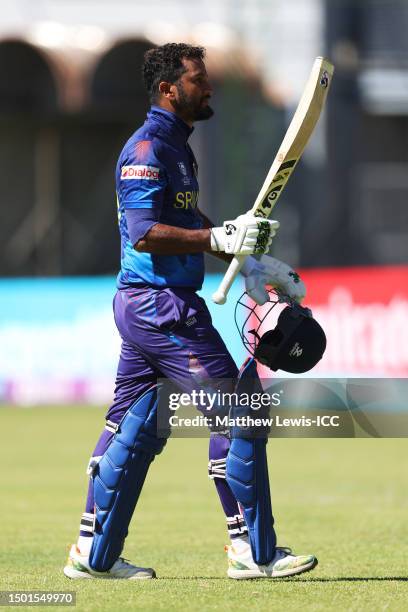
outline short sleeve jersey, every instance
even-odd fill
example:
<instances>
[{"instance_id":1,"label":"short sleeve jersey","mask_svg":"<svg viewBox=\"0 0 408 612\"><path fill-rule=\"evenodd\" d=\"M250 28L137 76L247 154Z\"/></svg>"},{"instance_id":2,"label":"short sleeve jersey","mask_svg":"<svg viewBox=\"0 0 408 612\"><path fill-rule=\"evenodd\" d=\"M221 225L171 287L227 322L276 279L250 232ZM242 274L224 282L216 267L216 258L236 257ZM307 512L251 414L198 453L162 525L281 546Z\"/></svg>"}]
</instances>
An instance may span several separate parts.
<instances>
[{"instance_id":1,"label":"short sleeve jersey","mask_svg":"<svg viewBox=\"0 0 408 612\"><path fill-rule=\"evenodd\" d=\"M126 211L132 211L132 218L138 220L140 212L140 223L145 222L146 216L156 222L188 229L198 229L202 227L202 220L197 209L199 190L197 178L197 164L193 153L187 141L193 129L174 114L153 106L148 114L144 125L133 134L122 150L116 167L116 184L119 226L121 237L121 269L118 276L118 284L120 288L145 285L156 287L190 287L196 289L201 288L204 274L204 259L202 253L181 255L159 255L136 251L130 239L126 215Z\"/></svg>"}]
</instances>

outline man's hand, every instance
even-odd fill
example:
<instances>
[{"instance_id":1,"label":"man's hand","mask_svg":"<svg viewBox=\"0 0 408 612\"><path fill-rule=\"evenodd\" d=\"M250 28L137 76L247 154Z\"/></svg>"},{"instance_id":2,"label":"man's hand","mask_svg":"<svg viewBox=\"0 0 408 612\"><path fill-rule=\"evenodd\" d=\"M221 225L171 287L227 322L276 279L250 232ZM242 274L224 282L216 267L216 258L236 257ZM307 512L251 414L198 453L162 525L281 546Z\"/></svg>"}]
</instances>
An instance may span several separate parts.
<instances>
[{"instance_id":1,"label":"man's hand","mask_svg":"<svg viewBox=\"0 0 408 612\"><path fill-rule=\"evenodd\" d=\"M276 232L280 225L278 221L270 220L265 219L248 214L244 214L231 221L225 221L222 227L214 227L210 229L211 235L211 250L218 252L222 251L228 254L241 255L250 255L254 253L261 254L266 253L269 249Z\"/></svg>"},{"instance_id":2,"label":"man's hand","mask_svg":"<svg viewBox=\"0 0 408 612\"><path fill-rule=\"evenodd\" d=\"M248 294L257 304L262 305L268 301L269 297L267 292L265 286L272 286L299 303L302 301L306 293L306 289L305 285L296 272L287 264L269 256L264 255L258 260L253 257L248 257L245 262L241 270L241 274L245 277L245 287Z\"/></svg>"}]
</instances>

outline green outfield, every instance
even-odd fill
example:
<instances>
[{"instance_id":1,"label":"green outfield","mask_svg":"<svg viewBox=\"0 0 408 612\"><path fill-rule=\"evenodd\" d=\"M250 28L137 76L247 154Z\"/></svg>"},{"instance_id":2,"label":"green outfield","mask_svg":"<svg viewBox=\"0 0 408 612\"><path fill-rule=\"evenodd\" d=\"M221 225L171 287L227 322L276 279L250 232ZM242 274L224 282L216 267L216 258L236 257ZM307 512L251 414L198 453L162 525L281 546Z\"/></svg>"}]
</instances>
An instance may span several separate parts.
<instances>
[{"instance_id":1,"label":"green outfield","mask_svg":"<svg viewBox=\"0 0 408 612\"><path fill-rule=\"evenodd\" d=\"M319 557L319 565L314 572L295 579L236 581L226 579L226 560L223 546L227 541L223 515L212 483L206 478L207 440L172 439L153 465L133 522L124 555L139 564L155 567L159 578L153 581L69 581L61 574L70 543L75 539L86 488L85 468L95 439L102 425L103 413L99 408L0 408L2 436L0 453L1 477L0 590L76 590L78 610L281 610L406 610L408 606L408 548L407 441L373 439L339 440L287 439L271 440L269 446L270 473L274 508L280 545L289 545L301 553L311 551Z\"/></svg>"}]
</instances>

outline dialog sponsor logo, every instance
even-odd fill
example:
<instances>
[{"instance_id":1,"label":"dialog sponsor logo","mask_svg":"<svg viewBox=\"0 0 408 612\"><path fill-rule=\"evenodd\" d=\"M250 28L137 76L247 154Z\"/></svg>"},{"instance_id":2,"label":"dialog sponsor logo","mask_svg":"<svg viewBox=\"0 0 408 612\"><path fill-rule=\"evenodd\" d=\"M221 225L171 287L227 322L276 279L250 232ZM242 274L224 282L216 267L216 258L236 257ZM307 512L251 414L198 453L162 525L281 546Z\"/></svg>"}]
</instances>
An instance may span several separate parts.
<instances>
[{"instance_id":1,"label":"dialog sponsor logo","mask_svg":"<svg viewBox=\"0 0 408 612\"><path fill-rule=\"evenodd\" d=\"M131 165L129 166L123 166L121 170L121 180L141 179L154 180L159 180L159 168L151 166L143 165Z\"/></svg>"}]
</instances>

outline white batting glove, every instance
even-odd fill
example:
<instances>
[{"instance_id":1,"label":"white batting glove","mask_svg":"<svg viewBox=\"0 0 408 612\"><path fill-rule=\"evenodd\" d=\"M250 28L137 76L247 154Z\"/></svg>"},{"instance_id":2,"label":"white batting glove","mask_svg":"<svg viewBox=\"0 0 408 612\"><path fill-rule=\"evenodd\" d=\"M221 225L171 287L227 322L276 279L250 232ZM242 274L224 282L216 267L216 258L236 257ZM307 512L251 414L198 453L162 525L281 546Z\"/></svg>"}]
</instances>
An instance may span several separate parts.
<instances>
[{"instance_id":1,"label":"white batting glove","mask_svg":"<svg viewBox=\"0 0 408 612\"><path fill-rule=\"evenodd\" d=\"M245 261L240 273L245 277L245 288L250 297L259 305L265 304L269 298L265 286L271 286L275 288L292 299L300 303L304 298L306 294L306 289L305 285L296 272L287 264L267 255L264 255L258 260L253 257L248 257Z\"/></svg>"},{"instance_id":2,"label":"white batting glove","mask_svg":"<svg viewBox=\"0 0 408 612\"><path fill-rule=\"evenodd\" d=\"M224 221L223 226L211 228L211 249L214 251L225 251L225 253L240 255L262 254L268 251L276 232L280 225L278 221L270 220L248 214L244 214L231 221Z\"/></svg>"}]
</instances>

